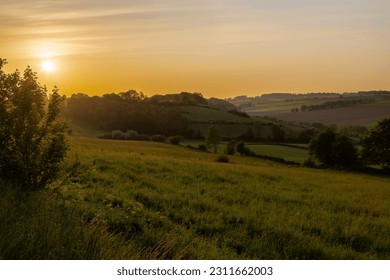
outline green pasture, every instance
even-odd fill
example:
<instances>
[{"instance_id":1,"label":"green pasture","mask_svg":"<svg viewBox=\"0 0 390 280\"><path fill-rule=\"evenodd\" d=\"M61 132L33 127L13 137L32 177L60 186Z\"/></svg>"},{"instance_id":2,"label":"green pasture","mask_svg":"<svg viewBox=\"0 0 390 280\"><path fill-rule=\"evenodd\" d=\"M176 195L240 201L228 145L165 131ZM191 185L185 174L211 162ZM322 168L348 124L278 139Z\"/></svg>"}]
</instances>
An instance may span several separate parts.
<instances>
[{"instance_id":1,"label":"green pasture","mask_svg":"<svg viewBox=\"0 0 390 280\"><path fill-rule=\"evenodd\" d=\"M211 121L220 120L228 122L229 121L235 123L250 123L255 120L233 114L226 111L208 107L196 106L181 106L180 111L184 117L191 121L196 122L207 122Z\"/></svg>"},{"instance_id":2,"label":"green pasture","mask_svg":"<svg viewBox=\"0 0 390 280\"><path fill-rule=\"evenodd\" d=\"M308 150L296 147L278 145L256 144L248 144L247 147L252 151L256 153L270 156L283 158L289 161L293 161L301 163L303 163L305 159L307 159L309 156Z\"/></svg>"},{"instance_id":3,"label":"green pasture","mask_svg":"<svg viewBox=\"0 0 390 280\"><path fill-rule=\"evenodd\" d=\"M390 179L372 176L301 168L290 168L259 160L236 156L232 156L229 164L215 162L215 155L193 151L182 147L156 143L73 139L72 152L87 166L80 177L60 190L64 203L78 208L89 221L98 220L106 225L110 232L121 235L140 251L147 252L153 258L220 259L353 259L390 258L390 221Z\"/></svg>"},{"instance_id":4,"label":"green pasture","mask_svg":"<svg viewBox=\"0 0 390 280\"><path fill-rule=\"evenodd\" d=\"M230 156L230 163L216 163L217 155L163 143L90 139L73 137L70 141L71 148L68 161L78 167L53 184L43 194L44 200L30 202L34 197L23 199L18 203L10 202L7 195L0 198L1 213L0 240L0 258L55 258L162 259L390 259L390 178L377 176L325 170L289 167L254 158Z\"/></svg>"},{"instance_id":5,"label":"green pasture","mask_svg":"<svg viewBox=\"0 0 390 280\"><path fill-rule=\"evenodd\" d=\"M249 115L266 116L264 115L271 116L277 114L286 113L290 113L293 108L300 108L304 105L310 106L311 105L316 105L325 103L325 102L334 100L336 99L306 99L304 100L292 100L274 101L262 103L258 103L251 107L245 108L245 110Z\"/></svg>"}]
</instances>

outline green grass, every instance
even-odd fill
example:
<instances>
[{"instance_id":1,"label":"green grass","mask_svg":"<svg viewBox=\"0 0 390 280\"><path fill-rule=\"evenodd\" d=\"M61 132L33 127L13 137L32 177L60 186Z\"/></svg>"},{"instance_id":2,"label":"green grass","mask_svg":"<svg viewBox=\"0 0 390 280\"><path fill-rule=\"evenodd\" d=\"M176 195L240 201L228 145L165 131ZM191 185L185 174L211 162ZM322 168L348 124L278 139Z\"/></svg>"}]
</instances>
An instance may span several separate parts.
<instances>
[{"instance_id":1,"label":"green grass","mask_svg":"<svg viewBox=\"0 0 390 280\"><path fill-rule=\"evenodd\" d=\"M84 139L73 139L73 150L88 167L79 179L68 184L61 192L64 203L80 209L88 220L97 220L106 225L109 232L121 235L141 252L153 252L148 255L154 258L220 259L388 259L390 255L390 219L390 191L389 187L390 179L365 175L299 168L289 168L259 160L236 156L230 157L230 163L215 163L216 156L166 144L142 142L107 141Z\"/></svg>"},{"instance_id":2,"label":"green grass","mask_svg":"<svg viewBox=\"0 0 390 280\"><path fill-rule=\"evenodd\" d=\"M277 145L270 145L260 144L262 145L254 144L255 145L250 144L246 146L252 151L256 153L275 157L279 157L283 158L287 160L294 161L301 163L303 163L305 159L307 159L309 156L308 150L294 147Z\"/></svg>"},{"instance_id":3,"label":"green grass","mask_svg":"<svg viewBox=\"0 0 390 280\"><path fill-rule=\"evenodd\" d=\"M246 118L228 112L223 110L208 108L210 107L192 106L181 106L181 111L184 117L185 117L191 121L196 122L207 122L210 120L215 120L230 121L236 123L244 123L253 122L253 119Z\"/></svg>"},{"instance_id":4,"label":"green grass","mask_svg":"<svg viewBox=\"0 0 390 280\"><path fill-rule=\"evenodd\" d=\"M317 105L322 104L328 101L337 100L335 99L308 99L306 100L288 100L267 102L262 104L262 103L257 104L253 107L247 108L248 114L259 115L266 115L271 116L275 114L285 113L289 113L294 108L300 108L304 105L310 106L311 105Z\"/></svg>"},{"instance_id":5,"label":"green grass","mask_svg":"<svg viewBox=\"0 0 390 280\"><path fill-rule=\"evenodd\" d=\"M83 259L112 259L132 256L140 258L140 254L129 244L125 243L123 239L108 232L105 226L97 221L91 222L88 226L83 219L83 214L75 207L69 207L52 192L43 191L27 194L16 190L14 185L0 181L0 238L0 259Z\"/></svg>"},{"instance_id":6,"label":"green grass","mask_svg":"<svg viewBox=\"0 0 390 280\"><path fill-rule=\"evenodd\" d=\"M71 237L65 244L72 243L77 253L74 258L210 259L390 259L390 178L325 170L287 167L257 159L238 156L229 156L229 163L216 162L217 155L195 151L178 146L152 142L118 141L78 138L71 138L70 162L77 158L81 163L81 174L72 176L55 192L56 196L52 198L54 208L42 213L37 202L21 207L26 209L4 224L3 220L12 215L11 204L5 207L9 211L2 215L1 235L9 236L1 243L4 249L14 235L19 240L24 240L22 229L17 229L17 221L27 219L20 226L28 225L37 217L48 217L50 243L43 248L52 248L53 253L50 257L66 258L74 255L61 255L62 239L57 237L59 224L71 233L60 235L64 238ZM45 258L47 254L24 254L27 246L16 247L17 255L29 258ZM30 229L24 234L38 236L39 227ZM71 214L69 223L60 209L67 209ZM98 244L96 250L85 249L87 243ZM93 235L97 224L101 235ZM3 197L1 207L10 200ZM83 227L76 226L81 221L87 225ZM12 252L8 245L7 252Z\"/></svg>"}]
</instances>

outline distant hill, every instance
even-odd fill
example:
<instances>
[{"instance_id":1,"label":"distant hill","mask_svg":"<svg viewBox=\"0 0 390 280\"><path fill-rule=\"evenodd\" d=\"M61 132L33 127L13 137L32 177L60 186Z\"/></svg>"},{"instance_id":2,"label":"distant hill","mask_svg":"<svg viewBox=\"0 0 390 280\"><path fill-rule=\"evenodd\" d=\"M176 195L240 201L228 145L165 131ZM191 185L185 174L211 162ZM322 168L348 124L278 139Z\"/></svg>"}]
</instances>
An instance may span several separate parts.
<instances>
[{"instance_id":1,"label":"distant hill","mask_svg":"<svg viewBox=\"0 0 390 280\"><path fill-rule=\"evenodd\" d=\"M211 98L207 100L207 101L210 106L226 110L237 110L238 107L235 105L225 100L216 98Z\"/></svg>"},{"instance_id":2,"label":"distant hill","mask_svg":"<svg viewBox=\"0 0 390 280\"><path fill-rule=\"evenodd\" d=\"M247 113L252 116L265 116L275 118L286 121L312 123L317 123L343 125L370 125L386 117L390 117L390 91L362 91L351 93L312 93L304 94L276 93L266 94L254 97L240 96L225 100L239 107L240 110Z\"/></svg>"}]
</instances>

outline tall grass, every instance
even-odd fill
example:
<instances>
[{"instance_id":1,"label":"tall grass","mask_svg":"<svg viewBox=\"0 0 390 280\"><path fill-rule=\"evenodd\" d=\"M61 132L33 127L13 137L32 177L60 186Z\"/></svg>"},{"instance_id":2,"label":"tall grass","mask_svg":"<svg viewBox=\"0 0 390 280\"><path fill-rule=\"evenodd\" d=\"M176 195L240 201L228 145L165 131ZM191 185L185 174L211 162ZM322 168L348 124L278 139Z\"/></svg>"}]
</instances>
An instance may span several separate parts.
<instances>
[{"instance_id":1,"label":"tall grass","mask_svg":"<svg viewBox=\"0 0 390 280\"><path fill-rule=\"evenodd\" d=\"M76 180L68 184L60 193L65 205L79 208L87 221L98 221L104 225L109 233L119 235L140 252L140 257L170 259L174 258L197 259L390 259L390 197L389 178L331 171L284 167L264 161L236 156L231 156L228 164L215 162L216 155L193 151L180 147L157 143L109 141L74 138L73 149L89 168Z\"/></svg>"},{"instance_id":2,"label":"tall grass","mask_svg":"<svg viewBox=\"0 0 390 280\"><path fill-rule=\"evenodd\" d=\"M217 155L200 152L173 145L149 142L117 141L73 138L71 156L78 159L82 167L80 174L68 177L59 189L55 184L51 189L27 195L15 190L12 185L0 181L0 259L390 259L390 178L332 171L280 166L263 160L229 155L229 163L216 162Z\"/></svg>"},{"instance_id":3,"label":"tall grass","mask_svg":"<svg viewBox=\"0 0 390 280\"><path fill-rule=\"evenodd\" d=\"M76 210L62 206L58 202L56 197L51 193L44 191L29 194L16 190L12 184L4 182L0 182L0 191L1 195L0 200L0 259L100 259L115 258L123 256L127 258L137 256L137 253L133 251L131 247L125 244L117 237L108 233L104 227L96 223L87 225L81 218L82 217Z\"/></svg>"}]
</instances>

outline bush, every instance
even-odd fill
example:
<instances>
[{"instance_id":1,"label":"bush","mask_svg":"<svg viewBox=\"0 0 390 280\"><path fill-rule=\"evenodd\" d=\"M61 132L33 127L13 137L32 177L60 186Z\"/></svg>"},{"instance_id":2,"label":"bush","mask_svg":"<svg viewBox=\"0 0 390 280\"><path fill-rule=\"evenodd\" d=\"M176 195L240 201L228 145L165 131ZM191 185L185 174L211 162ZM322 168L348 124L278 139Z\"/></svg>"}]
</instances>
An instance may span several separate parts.
<instances>
[{"instance_id":1,"label":"bush","mask_svg":"<svg viewBox=\"0 0 390 280\"><path fill-rule=\"evenodd\" d=\"M198 149L202 151L206 151L207 149L206 145L202 144L199 144L198 147Z\"/></svg>"},{"instance_id":2,"label":"bush","mask_svg":"<svg viewBox=\"0 0 390 280\"><path fill-rule=\"evenodd\" d=\"M250 149L245 146L244 142L240 141L242 142L238 142L236 146L236 150L240 155L249 156L255 156L255 153L250 150Z\"/></svg>"},{"instance_id":3,"label":"bush","mask_svg":"<svg viewBox=\"0 0 390 280\"><path fill-rule=\"evenodd\" d=\"M390 168L390 118L386 118L381 121L373 128L369 131L368 135L364 139L362 155L365 162L369 164L377 164L382 166L382 168L386 169Z\"/></svg>"},{"instance_id":4,"label":"bush","mask_svg":"<svg viewBox=\"0 0 390 280\"><path fill-rule=\"evenodd\" d=\"M230 161L228 156L224 155L221 155L217 157L215 161L218 162L225 163L229 163L229 161Z\"/></svg>"},{"instance_id":5,"label":"bush","mask_svg":"<svg viewBox=\"0 0 390 280\"><path fill-rule=\"evenodd\" d=\"M350 168L358 163L357 150L349 139L349 138L344 135L337 133L332 129L328 128L322 130L314 136L309 145L309 153L312 160L316 160L322 165L326 167L337 167Z\"/></svg>"},{"instance_id":6,"label":"bush","mask_svg":"<svg viewBox=\"0 0 390 280\"><path fill-rule=\"evenodd\" d=\"M152 137L151 135L151 140L157 142L165 142L166 140L165 136L161 135L153 135Z\"/></svg>"},{"instance_id":7,"label":"bush","mask_svg":"<svg viewBox=\"0 0 390 280\"><path fill-rule=\"evenodd\" d=\"M232 140L228 142L225 150L225 154L230 155L234 155L236 151L236 141L234 140Z\"/></svg>"},{"instance_id":8,"label":"bush","mask_svg":"<svg viewBox=\"0 0 390 280\"><path fill-rule=\"evenodd\" d=\"M61 165L68 149L66 139L67 125L59 119L60 106L63 99L59 94L56 87L48 97L46 87L40 85L37 80L37 75L28 66L22 75L17 71L8 75L1 69L7 61L0 58L0 176L4 179L12 181L25 190L33 190L40 189L55 179L61 169Z\"/></svg>"},{"instance_id":9,"label":"bush","mask_svg":"<svg viewBox=\"0 0 390 280\"><path fill-rule=\"evenodd\" d=\"M180 135L175 135L177 136L173 136L169 137L169 141L170 143L175 145L179 145L180 143L184 138L184 137Z\"/></svg>"}]
</instances>

